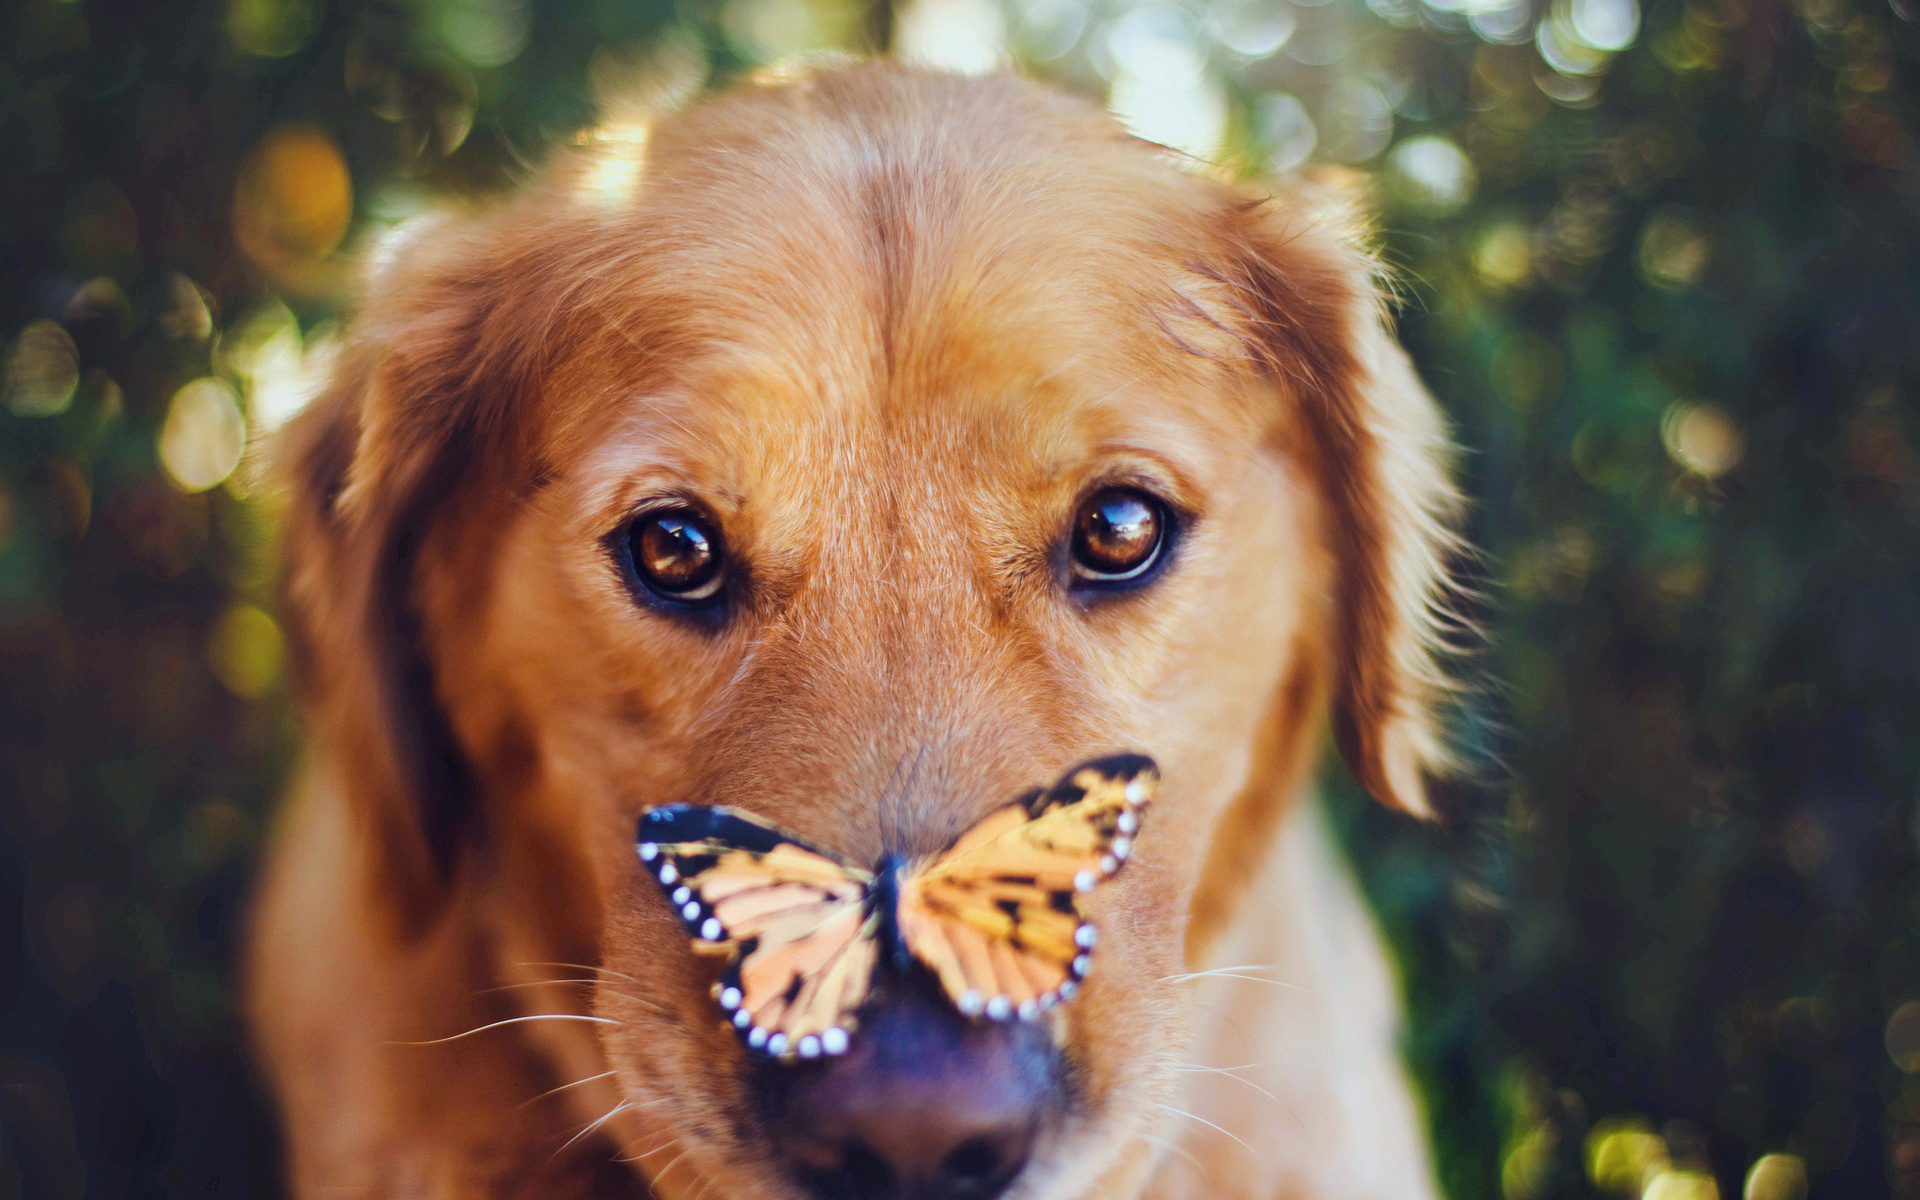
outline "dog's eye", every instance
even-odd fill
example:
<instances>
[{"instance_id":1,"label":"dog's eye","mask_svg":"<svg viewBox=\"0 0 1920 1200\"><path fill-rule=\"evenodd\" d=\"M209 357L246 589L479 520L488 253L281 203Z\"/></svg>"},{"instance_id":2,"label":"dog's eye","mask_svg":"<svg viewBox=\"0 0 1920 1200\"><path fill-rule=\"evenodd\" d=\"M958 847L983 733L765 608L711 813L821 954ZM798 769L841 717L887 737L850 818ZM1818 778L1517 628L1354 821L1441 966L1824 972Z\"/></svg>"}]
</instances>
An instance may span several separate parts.
<instances>
[{"instance_id":1,"label":"dog's eye","mask_svg":"<svg viewBox=\"0 0 1920 1200\"><path fill-rule=\"evenodd\" d=\"M1135 488L1115 487L1099 491L1083 502L1075 519L1071 544L1072 570L1075 580L1087 583L1115 583L1141 579L1153 569L1162 556L1166 544L1169 520L1164 504L1151 495Z\"/></svg>"},{"instance_id":2,"label":"dog's eye","mask_svg":"<svg viewBox=\"0 0 1920 1200\"><path fill-rule=\"evenodd\" d=\"M723 556L719 536L708 520L688 510L676 509L643 514L630 525L628 540L633 568L643 584L656 595L680 603L698 604L714 600L720 595L723 582Z\"/></svg>"}]
</instances>

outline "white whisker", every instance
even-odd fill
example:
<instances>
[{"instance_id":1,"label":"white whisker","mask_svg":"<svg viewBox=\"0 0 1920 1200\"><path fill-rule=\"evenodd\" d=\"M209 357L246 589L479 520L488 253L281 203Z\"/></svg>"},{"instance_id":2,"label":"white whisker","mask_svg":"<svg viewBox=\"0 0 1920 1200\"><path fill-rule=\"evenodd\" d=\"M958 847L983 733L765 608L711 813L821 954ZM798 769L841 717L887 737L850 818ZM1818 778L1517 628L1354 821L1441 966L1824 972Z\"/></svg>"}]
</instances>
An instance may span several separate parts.
<instances>
[{"instance_id":1,"label":"white whisker","mask_svg":"<svg viewBox=\"0 0 1920 1200\"><path fill-rule=\"evenodd\" d=\"M1202 971L1165 976L1155 982L1174 984L1209 978L1227 978L1258 982L1302 992L1307 990L1294 984L1247 973L1247 972L1273 969L1277 964L1247 964L1249 965L1222 967Z\"/></svg>"},{"instance_id":2,"label":"white whisker","mask_svg":"<svg viewBox=\"0 0 1920 1200\"><path fill-rule=\"evenodd\" d=\"M524 961L513 964L522 967L552 967L595 972L635 983L641 982L637 978L617 972L605 967L578 963L560 962Z\"/></svg>"},{"instance_id":3,"label":"white whisker","mask_svg":"<svg viewBox=\"0 0 1920 1200\"><path fill-rule=\"evenodd\" d=\"M1161 1103L1158 1107L1163 1111L1192 1120L1215 1130L1240 1145L1262 1162L1265 1162L1264 1156L1235 1134L1212 1122L1196 1115Z\"/></svg>"},{"instance_id":4,"label":"white whisker","mask_svg":"<svg viewBox=\"0 0 1920 1200\"><path fill-rule=\"evenodd\" d=\"M1175 1069L1208 1072L1217 1072L1228 1073L1243 1070L1252 1069L1265 1065L1262 1063L1250 1063L1227 1067L1206 1066L1201 1064L1183 1063L1174 1063Z\"/></svg>"},{"instance_id":5,"label":"white whisker","mask_svg":"<svg viewBox=\"0 0 1920 1200\"><path fill-rule=\"evenodd\" d=\"M583 1138L592 1134L620 1113L627 1110L630 1106L629 1102L623 1100L601 1117L576 1133L551 1155L549 1161L557 1157Z\"/></svg>"},{"instance_id":6,"label":"white whisker","mask_svg":"<svg viewBox=\"0 0 1920 1200\"><path fill-rule=\"evenodd\" d=\"M1205 1175L1204 1167L1198 1158L1181 1146L1174 1140L1154 1135L1142 1135L1142 1140L1181 1157L1199 1173Z\"/></svg>"},{"instance_id":7,"label":"white whisker","mask_svg":"<svg viewBox=\"0 0 1920 1200\"><path fill-rule=\"evenodd\" d=\"M521 982L505 983L475 990L475 995L484 995L512 990L550 986L563 986L574 985L597 986L598 981L589 979L545 979Z\"/></svg>"},{"instance_id":8,"label":"white whisker","mask_svg":"<svg viewBox=\"0 0 1920 1200\"><path fill-rule=\"evenodd\" d=\"M572 1081L547 1090L527 1100L516 1106L516 1110L523 1109L541 1100L565 1090L585 1084L612 1077L617 1073L613 1069L599 1074Z\"/></svg>"},{"instance_id":9,"label":"white whisker","mask_svg":"<svg viewBox=\"0 0 1920 1200\"><path fill-rule=\"evenodd\" d=\"M1247 1068L1243 1067L1230 1068L1208 1067L1195 1064L1178 1064L1175 1069L1183 1072L1217 1074L1229 1078L1246 1086L1278 1104L1278 1097L1260 1085L1233 1072Z\"/></svg>"},{"instance_id":10,"label":"white whisker","mask_svg":"<svg viewBox=\"0 0 1920 1200\"><path fill-rule=\"evenodd\" d=\"M634 1163L641 1162L655 1154L660 1153L678 1144L679 1139L677 1134L672 1134L655 1147L637 1155L618 1158L617 1161Z\"/></svg>"},{"instance_id":11,"label":"white whisker","mask_svg":"<svg viewBox=\"0 0 1920 1200\"><path fill-rule=\"evenodd\" d=\"M657 1173L651 1176L648 1182L650 1187L656 1188L671 1170L678 1165L692 1153L692 1147L689 1146L671 1160Z\"/></svg>"},{"instance_id":12,"label":"white whisker","mask_svg":"<svg viewBox=\"0 0 1920 1200\"><path fill-rule=\"evenodd\" d=\"M428 1046L446 1043L504 1026L539 1020L571 1020L614 1025L620 1024L612 1019L578 1014L550 1013L528 1015L504 1019L447 1037L422 1041L393 1041L385 1044L408 1046Z\"/></svg>"},{"instance_id":13,"label":"white whisker","mask_svg":"<svg viewBox=\"0 0 1920 1200\"><path fill-rule=\"evenodd\" d=\"M666 1015L672 1015L672 1010L655 1002L621 991L613 989L602 983L598 988L601 993L623 999L654 1012Z\"/></svg>"}]
</instances>

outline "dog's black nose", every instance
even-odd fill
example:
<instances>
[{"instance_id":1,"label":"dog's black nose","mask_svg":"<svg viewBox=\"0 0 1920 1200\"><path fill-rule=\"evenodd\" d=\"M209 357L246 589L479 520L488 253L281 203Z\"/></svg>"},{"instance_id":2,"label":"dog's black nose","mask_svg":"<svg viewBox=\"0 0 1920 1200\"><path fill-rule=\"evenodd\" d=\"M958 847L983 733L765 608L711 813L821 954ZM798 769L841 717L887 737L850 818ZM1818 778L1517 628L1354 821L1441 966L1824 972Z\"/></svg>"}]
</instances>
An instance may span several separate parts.
<instances>
[{"instance_id":1,"label":"dog's black nose","mask_svg":"<svg viewBox=\"0 0 1920 1200\"><path fill-rule=\"evenodd\" d=\"M801 1183L822 1200L986 1200L1000 1195L1023 1168L1051 1108L1055 1092L1054 1052L1042 1026L1021 1022L972 1025L945 1007L917 997L891 1001L869 1015L844 1057L790 1069L777 1067L769 1082L769 1122L775 1141Z\"/></svg>"}]
</instances>

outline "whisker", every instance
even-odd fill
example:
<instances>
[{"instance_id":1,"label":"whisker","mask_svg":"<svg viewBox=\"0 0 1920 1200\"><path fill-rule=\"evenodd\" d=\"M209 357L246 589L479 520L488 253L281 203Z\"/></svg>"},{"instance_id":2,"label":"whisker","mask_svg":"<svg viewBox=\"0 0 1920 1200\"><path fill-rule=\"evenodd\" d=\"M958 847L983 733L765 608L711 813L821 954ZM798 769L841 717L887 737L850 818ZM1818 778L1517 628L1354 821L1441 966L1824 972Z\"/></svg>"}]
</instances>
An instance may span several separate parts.
<instances>
[{"instance_id":1,"label":"whisker","mask_svg":"<svg viewBox=\"0 0 1920 1200\"><path fill-rule=\"evenodd\" d=\"M624 992L613 989L603 984L597 987L600 992L610 996L621 998L657 1013L672 1016L672 1010L653 1001Z\"/></svg>"},{"instance_id":2,"label":"whisker","mask_svg":"<svg viewBox=\"0 0 1920 1200\"><path fill-rule=\"evenodd\" d=\"M1260 971L1274 969L1278 964L1268 963L1266 964L1241 964L1218 967L1205 971L1173 975L1161 978L1160 982L1176 982L1204 976L1216 972L1226 971L1233 972Z\"/></svg>"},{"instance_id":3,"label":"whisker","mask_svg":"<svg viewBox=\"0 0 1920 1200\"><path fill-rule=\"evenodd\" d=\"M643 1162L645 1159L672 1147L680 1142L677 1134L670 1134L665 1140L653 1148L637 1155L617 1157L615 1161L632 1163Z\"/></svg>"},{"instance_id":4,"label":"whisker","mask_svg":"<svg viewBox=\"0 0 1920 1200\"><path fill-rule=\"evenodd\" d=\"M565 962L522 961L512 965L524 967L553 967L594 972L636 983L642 982L634 977L617 972L602 966Z\"/></svg>"},{"instance_id":5,"label":"whisker","mask_svg":"<svg viewBox=\"0 0 1920 1200\"><path fill-rule=\"evenodd\" d=\"M541 1093L523 1102L516 1107L516 1111L523 1109L541 1100L567 1089L614 1076L617 1071L609 1070L600 1074L587 1077L557 1086Z\"/></svg>"},{"instance_id":6,"label":"whisker","mask_svg":"<svg viewBox=\"0 0 1920 1200\"><path fill-rule=\"evenodd\" d=\"M1174 1063L1175 1069L1196 1071L1229 1073L1241 1070L1253 1069L1265 1065L1262 1063L1250 1063L1229 1067L1219 1067L1188 1063Z\"/></svg>"},{"instance_id":7,"label":"whisker","mask_svg":"<svg viewBox=\"0 0 1920 1200\"><path fill-rule=\"evenodd\" d=\"M1205 1168L1197 1157L1173 1140L1150 1134L1143 1134L1141 1139L1151 1144L1185 1159L1199 1174L1206 1175Z\"/></svg>"},{"instance_id":8,"label":"whisker","mask_svg":"<svg viewBox=\"0 0 1920 1200\"><path fill-rule=\"evenodd\" d=\"M599 992L624 999L655 1012L670 1015L670 1010L652 1001L621 991L616 990L596 980L578 979L559 979L555 980L540 980L503 984L483 989L477 989L476 994L480 995L511 990L558 985L581 985L595 987Z\"/></svg>"},{"instance_id":9,"label":"whisker","mask_svg":"<svg viewBox=\"0 0 1920 1200\"><path fill-rule=\"evenodd\" d=\"M387 1045L416 1046L426 1046L442 1044L500 1027L525 1022L550 1019L557 1020L571 1020L613 1025L620 1023L607 1018L577 1014L551 1013L526 1015L500 1020L451 1036L423 1041L389 1041Z\"/></svg>"},{"instance_id":10,"label":"whisker","mask_svg":"<svg viewBox=\"0 0 1920 1200\"><path fill-rule=\"evenodd\" d=\"M1184 1072L1218 1074L1238 1082L1279 1104L1278 1097L1260 1085L1233 1072L1246 1067L1232 1068L1208 1067L1195 1064L1177 1064L1175 1069Z\"/></svg>"},{"instance_id":11,"label":"whisker","mask_svg":"<svg viewBox=\"0 0 1920 1200\"><path fill-rule=\"evenodd\" d=\"M1215 1130L1240 1145L1262 1162L1266 1162L1264 1156L1235 1134L1212 1122L1196 1115L1161 1103L1158 1107L1163 1111L1192 1120Z\"/></svg>"},{"instance_id":12,"label":"whisker","mask_svg":"<svg viewBox=\"0 0 1920 1200\"><path fill-rule=\"evenodd\" d=\"M667 1163L658 1173L653 1175L648 1181L650 1188L656 1188L671 1170L678 1165L692 1153L692 1147L688 1146Z\"/></svg>"},{"instance_id":13,"label":"whisker","mask_svg":"<svg viewBox=\"0 0 1920 1200\"><path fill-rule=\"evenodd\" d=\"M1208 970L1167 976L1155 981L1159 983L1182 983L1205 978L1229 978L1265 983L1305 993L1307 989L1302 988L1295 984L1245 973L1251 971L1274 969L1277 964L1250 964L1238 966L1221 967Z\"/></svg>"},{"instance_id":14,"label":"whisker","mask_svg":"<svg viewBox=\"0 0 1920 1200\"><path fill-rule=\"evenodd\" d=\"M578 985L596 986L599 981L588 979L548 979L500 984L476 990L475 995L483 995L517 989L551 986Z\"/></svg>"},{"instance_id":15,"label":"whisker","mask_svg":"<svg viewBox=\"0 0 1920 1200\"><path fill-rule=\"evenodd\" d=\"M630 1107L630 1102L623 1100L601 1117L588 1125L572 1136L549 1157L550 1162L583 1138L592 1134L616 1116Z\"/></svg>"}]
</instances>

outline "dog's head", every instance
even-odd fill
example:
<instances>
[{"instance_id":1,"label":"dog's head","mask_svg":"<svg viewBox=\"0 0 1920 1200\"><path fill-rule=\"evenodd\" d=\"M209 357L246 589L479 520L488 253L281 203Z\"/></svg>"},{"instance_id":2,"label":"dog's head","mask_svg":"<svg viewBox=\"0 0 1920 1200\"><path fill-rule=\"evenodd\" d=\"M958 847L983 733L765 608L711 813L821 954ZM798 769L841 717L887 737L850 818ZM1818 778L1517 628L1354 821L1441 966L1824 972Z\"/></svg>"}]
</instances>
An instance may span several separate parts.
<instances>
[{"instance_id":1,"label":"dog's head","mask_svg":"<svg viewBox=\"0 0 1920 1200\"><path fill-rule=\"evenodd\" d=\"M394 939L413 937L451 903L484 907L510 959L600 963L596 1032L607 1058L629 1107L620 1128L675 1148L648 1161L663 1193L905 1195L1063 1195L1138 1178L1189 1016L1176 977L1234 915L1236 891L1313 755L1328 713L1349 764L1384 801L1423 812L1422 772L1435 765L1433 632L1449 501L1438 415L1383 327L1374 267L1336 195L1304 184L1262 197L1188 173L1090 107L1008 78L971 82L877 66L740 92L565 161L547 184L499 210L425 226L385 252L333 387L295 431L290 597L317 739L349 775ZM1102 940L1089 986L1038 1023L974 1025L909 974L879 983L851 1052L827 1065L771 1066L744 1051L709 995L713 976L634 854L635 819L650 806L683 800L745 809L855 863L937 853L982 816L1086 757L1123 750L1153 755L1165 781L1130 868L1089 900Z\"/></svg>"}]
</instances>

